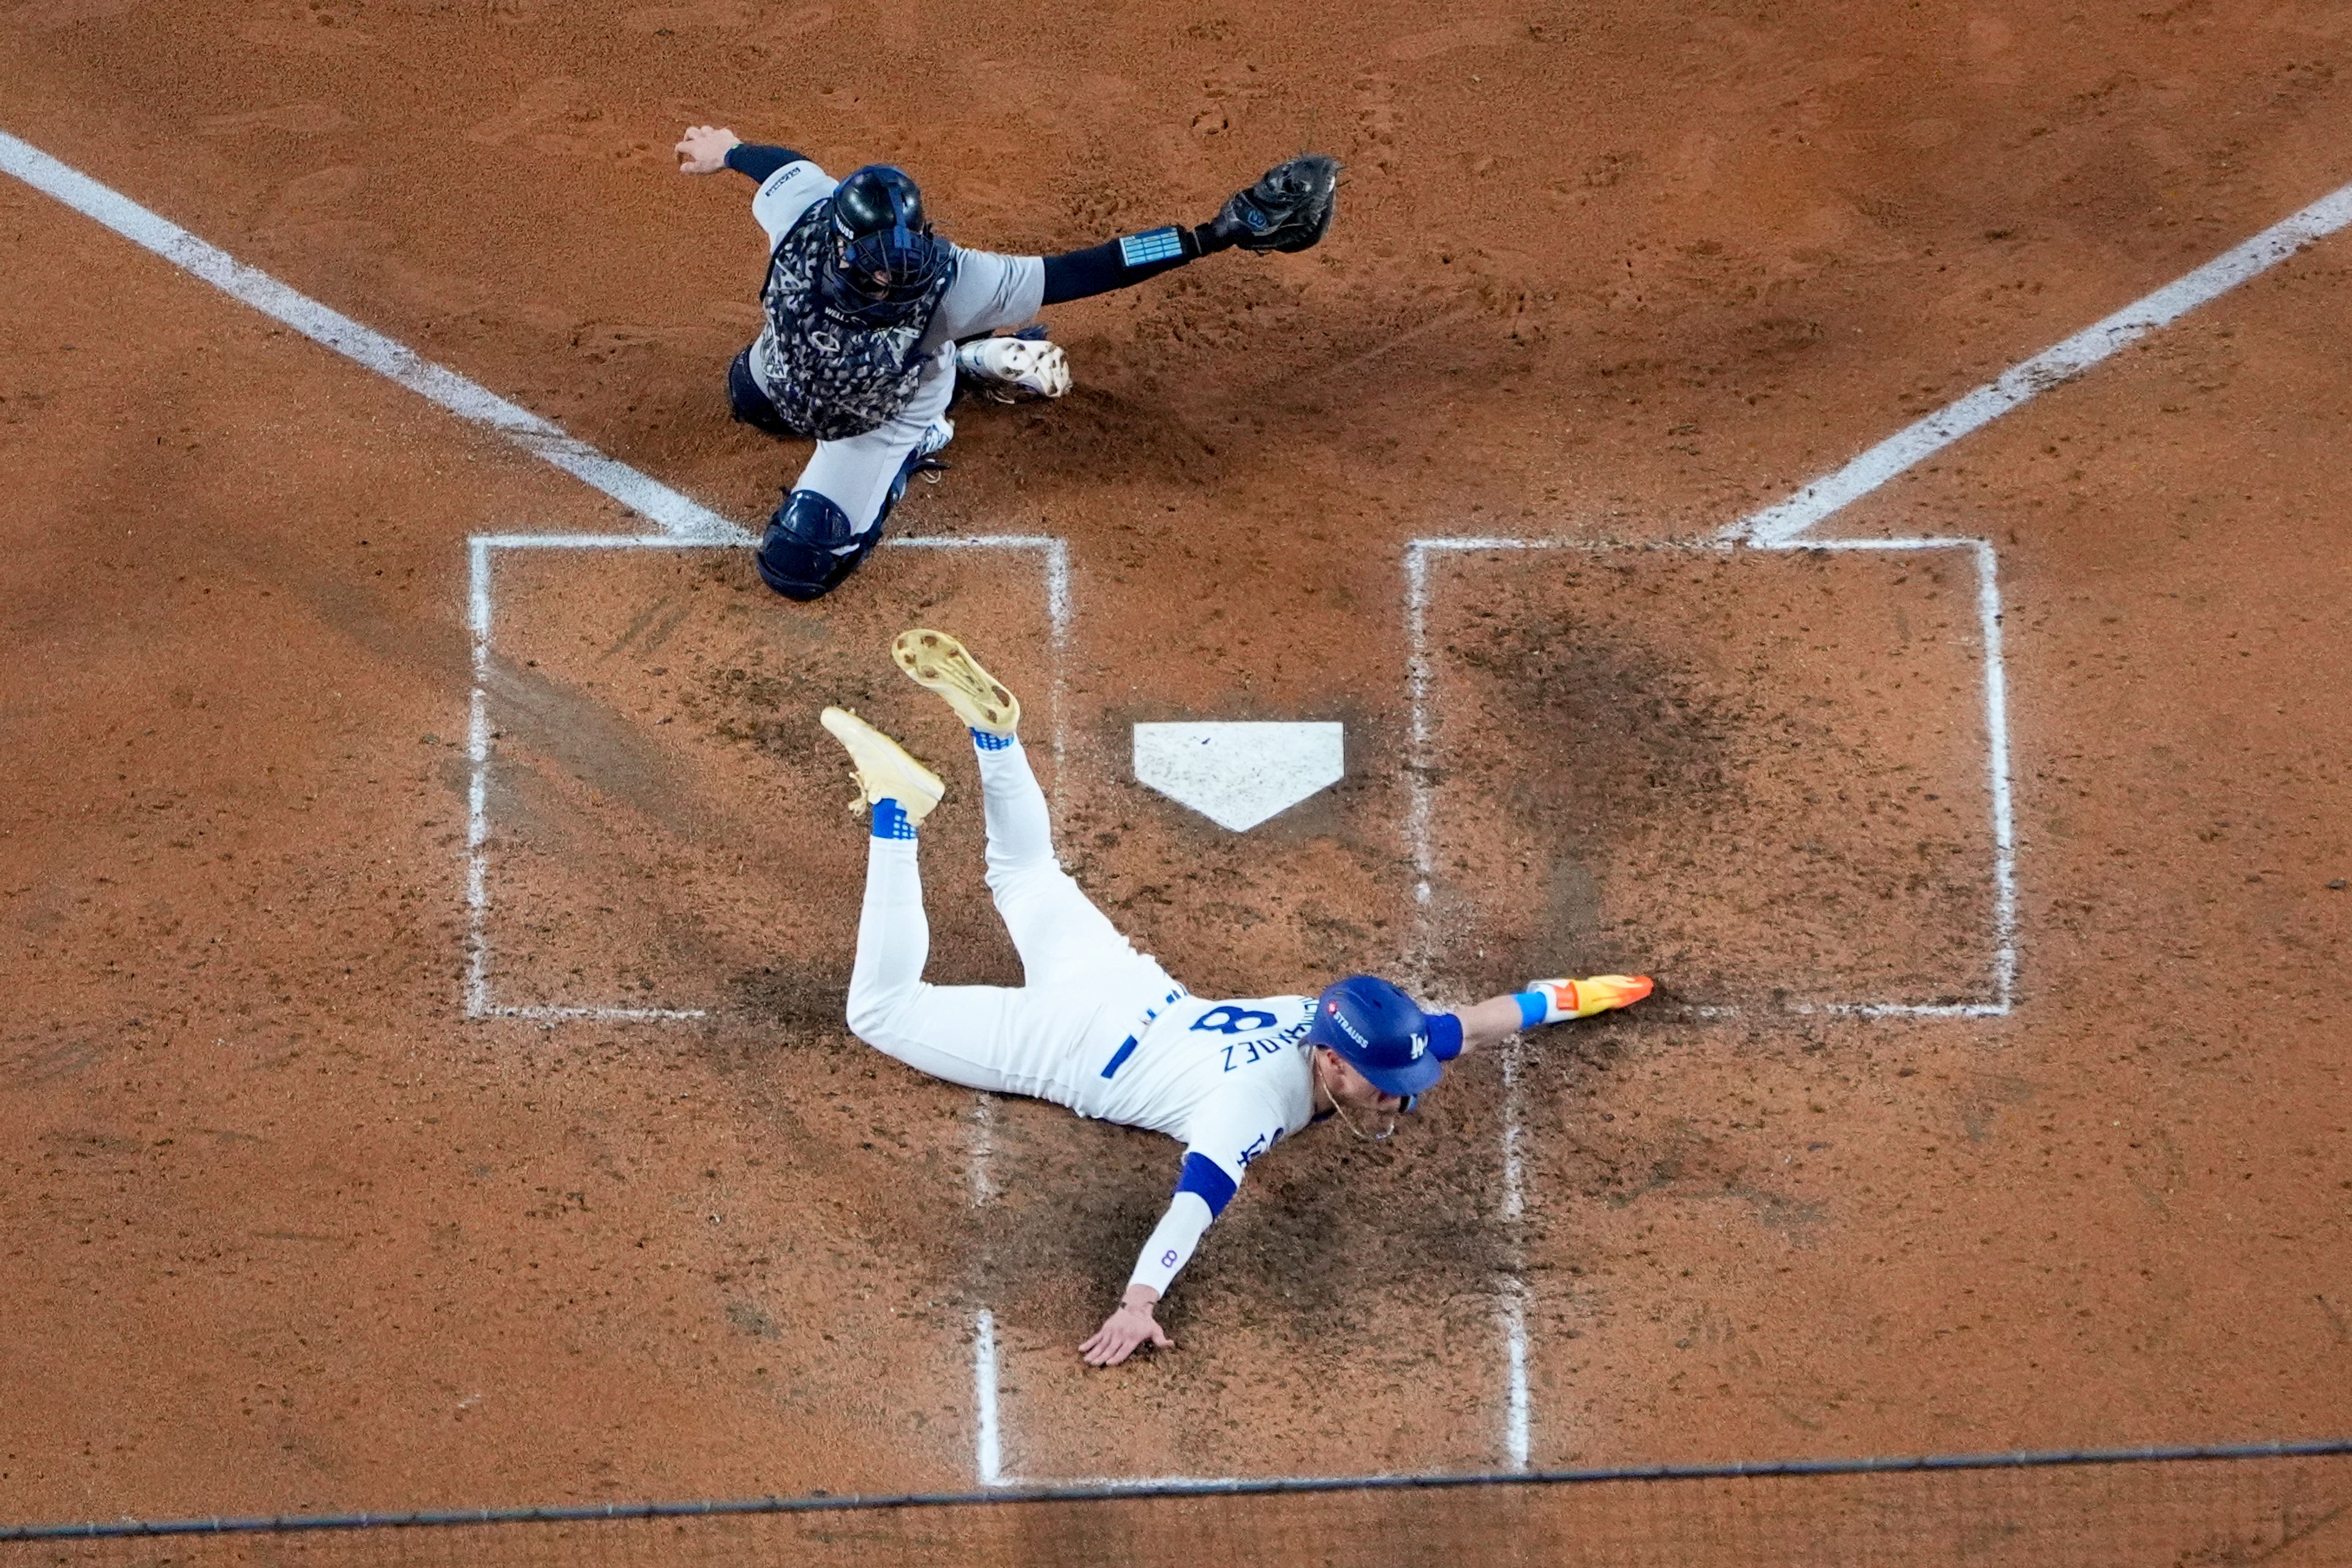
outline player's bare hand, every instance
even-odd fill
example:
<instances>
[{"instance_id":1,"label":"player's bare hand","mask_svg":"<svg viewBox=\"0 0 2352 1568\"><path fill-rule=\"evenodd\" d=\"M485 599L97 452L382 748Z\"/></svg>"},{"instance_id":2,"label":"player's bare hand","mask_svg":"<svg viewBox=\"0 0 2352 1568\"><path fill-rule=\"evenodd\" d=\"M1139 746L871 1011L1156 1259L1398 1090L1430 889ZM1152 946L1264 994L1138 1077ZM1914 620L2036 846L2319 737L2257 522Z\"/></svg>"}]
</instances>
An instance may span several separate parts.
<instances>
[{"instance_id":1,"label":"player's bare hand","mask_svg":"<svg viewBox=\"0 0 2352 1568\"><path fill-rule=\"evenodd\" d=\"M725 158L730 149L740 144L740 139L730 129L709 126L690 126L674 149L681 160L679 172L688 174L706 174L718 172L725 167Z\"/></svg>"},{"instance_id":2,"label":"player's bare hand","mask_svg":"<svg viewBox=\"0 0 2352 1568\"><path fill-rule=\"evenodd\" d=\"M1138 1285L1130 1286L1118 1310L1079 1347L1087 1363L1097 1366L1118 1365L1147 1343L1161 1349L1175 1349L1174 1342L1156 1321L1151 1309L1159 1297L1148 1287Z\"/></svg>"}]
</instances>

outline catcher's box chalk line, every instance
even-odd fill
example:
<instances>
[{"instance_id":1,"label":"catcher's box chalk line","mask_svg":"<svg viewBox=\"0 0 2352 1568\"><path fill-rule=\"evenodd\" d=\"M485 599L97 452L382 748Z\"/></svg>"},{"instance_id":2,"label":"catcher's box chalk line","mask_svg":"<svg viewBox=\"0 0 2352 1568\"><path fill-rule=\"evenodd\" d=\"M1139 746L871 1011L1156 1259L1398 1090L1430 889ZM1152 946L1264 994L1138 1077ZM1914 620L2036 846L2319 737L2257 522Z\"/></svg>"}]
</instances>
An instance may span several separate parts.
<instances>
[{"instance_id":1,"label":"catcher's box chalk line","mask_svg":"<svg viewBox=\"0 0 2352 1568\"><path fill-rule=\"evenodd\" d=\"M1988 540L1961 538L1811 541L1792 540L1759 547L1774 550L1898 551L1967 550L1977 571L1990 826L1993 847L1990 999L1956 1004L1827 1001L1788 1005L1781 1011L1802 1015L1937 1017L2004 1016L2011 1010L2017 969L2017 902L2006 685L1996 552ZM1409 969L1426 994L1432 993L1436 943L1432 901L1436 866L1432 830L1435 805L1430 719L1434 680L1427 632L1431 602L1430 561L1433 555L1558 549L1597 553L1624 548L1728 552L1734 541L1628 546L1596 541L1493 537L1435 537L1409 541L1405 553L1409 713L1407 835L1416 872L1414 950ZM1503 1052L1505 1099L1501 1142L1506 1249L1515 1267L1499 1279L1497 1321L1505 1350L1504 1448L1512 1468L1530 1466L1531 1397L1528 1385L1527 1320L1529 1294L1523 1272L1524 1175L1519 1041L1515 1037ZM1701 1006L1690 1010L1702 1017L1738 1016L1746 1010L1736 1006Z\"/></svg>"},{"instance_id":2,"label":"catcher's box chalk line","mask_svg":"<svg viewBox=\"0 0 2352 1568\"><path fill-rule=\"evenodd\" d=\"M975 1476L982 1487L994 1487L1003 1484L999 1420L997 1354L992 1312L983 1307L976 1313L974 1348L974 1386L976 1413L975 1454Z\"/></svg>"},{"instance_id":3,"label":"catcher's box chalk line","mask_svg":"<svg viewBox=\"0 0 2352 1568\"><path fill-rule=\"evenodd\" d=\"M1528 1468L1530 1447L1527 1357L1523 1172L1521 1153L1522 1100L1520 1075L1523 1037L1515 1035L1507 1041L1500 1058L1505 1088L1502 1218L1505 1226L1511 1271L1505 1277L1501 1318L1506 1347L1505 1451L1511 1469Z\"/></svg>"}]
</instances>

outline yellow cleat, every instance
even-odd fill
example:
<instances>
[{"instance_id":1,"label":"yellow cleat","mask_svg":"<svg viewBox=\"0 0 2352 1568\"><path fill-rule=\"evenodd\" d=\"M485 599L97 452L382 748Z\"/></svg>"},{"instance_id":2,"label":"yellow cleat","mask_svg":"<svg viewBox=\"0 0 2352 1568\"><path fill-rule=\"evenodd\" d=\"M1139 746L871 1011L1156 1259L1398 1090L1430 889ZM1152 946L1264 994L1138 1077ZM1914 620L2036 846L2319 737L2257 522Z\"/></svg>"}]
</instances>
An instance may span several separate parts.
<instances>
[{"instance_id":1,"label":"yellow cleat","mask_svg":"<svg viewBox=\"0 0 2352 1568\"><path fill-rule=\"evenodd\" d=\"M820 715L821 724L848 750L861 794L851 808L887 799L897 802L908 824L919 824L945 795L943 781L886 735L853 713L835 707L826 707Z\"/></svg>"},{"instance_id":2,"label":"yellow cleat","mask_svg":"<svg viewBox=\"0 0 2352 1568\"><path fill-rule=\"evenodd\" d=\"M1652 994L1654 982L1648 976L1603 975L1580 979L1551 979L1530 982L1528 988L1544 996L1549 1005L1547 1024L1590 1016L1604 1011L1625 1007Z\"/></svg>"},{"instance_id":3,"label":"yellow cleat","mask_svg":"<svg viewBox=\"0 0 2352 1568\"><path fill-rule=\"evenodd\" d=\"M902 632L892 641L892 658L909 678L943 699L969 728L997 737L1012 737L1016 731L1021 708L1016 697L979 665L958 639L943 632L919 627Z\"/></svg>"}]
</instances>

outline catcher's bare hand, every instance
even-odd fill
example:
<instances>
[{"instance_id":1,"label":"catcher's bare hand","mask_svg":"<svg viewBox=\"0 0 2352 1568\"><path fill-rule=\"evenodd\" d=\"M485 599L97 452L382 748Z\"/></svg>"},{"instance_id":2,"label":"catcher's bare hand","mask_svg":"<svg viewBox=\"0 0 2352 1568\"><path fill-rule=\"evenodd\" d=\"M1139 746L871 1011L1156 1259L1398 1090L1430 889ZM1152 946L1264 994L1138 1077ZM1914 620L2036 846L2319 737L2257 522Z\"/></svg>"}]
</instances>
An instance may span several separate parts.
<instances>
[{"instance_id":1,"label":"catcher's bare hand","mask_svg":"<svg viewBox=\"0 0 2352 1568\"><path fill-rule=\"evenodd\" d=\"M740 144L740 139L730 129L709 126L690 126L674 149L681 160L679 173L687 174L706 174L719 172L725 167L725 158L730 149Z\"/></svg>"},{"instance_id":2,"label":"catcher's bare hand","mask_svg":"<svg viewBox=\"0 0 2352 1568\"><path fill-rule=\"evenodd\" d=\"M1118 1365L1146 1343L1163 1349L1175 1349L1174 1342L1156 1321L1151 1310L1159 1296L1147 1286L1130 1285L1118 1308L1096 1332L1079 1346L1087 1363L1097 1366Z\"/></svg>"}]
</instances>

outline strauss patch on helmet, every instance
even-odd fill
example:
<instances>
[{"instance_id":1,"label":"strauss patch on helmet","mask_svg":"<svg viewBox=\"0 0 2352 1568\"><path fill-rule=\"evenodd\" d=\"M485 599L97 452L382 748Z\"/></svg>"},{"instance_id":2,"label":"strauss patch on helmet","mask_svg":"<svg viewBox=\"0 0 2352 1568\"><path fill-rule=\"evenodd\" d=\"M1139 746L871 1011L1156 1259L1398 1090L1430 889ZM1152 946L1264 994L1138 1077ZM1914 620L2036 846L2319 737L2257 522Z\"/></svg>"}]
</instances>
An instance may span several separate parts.
<instances>
[{"instance_id":1,"label":"strauss patch on helmet","mask_svg":"<svg viewBox=\"0 0 2352 1568\"><path fill-rule=\"evenodd\" d=\"M1368 1050L1371 1048L1371 1042L1340 1009L1336 999L1325 1002L1325 1009L1338 1027L1360 1048Z\"/></svg>"}]
</instances>

